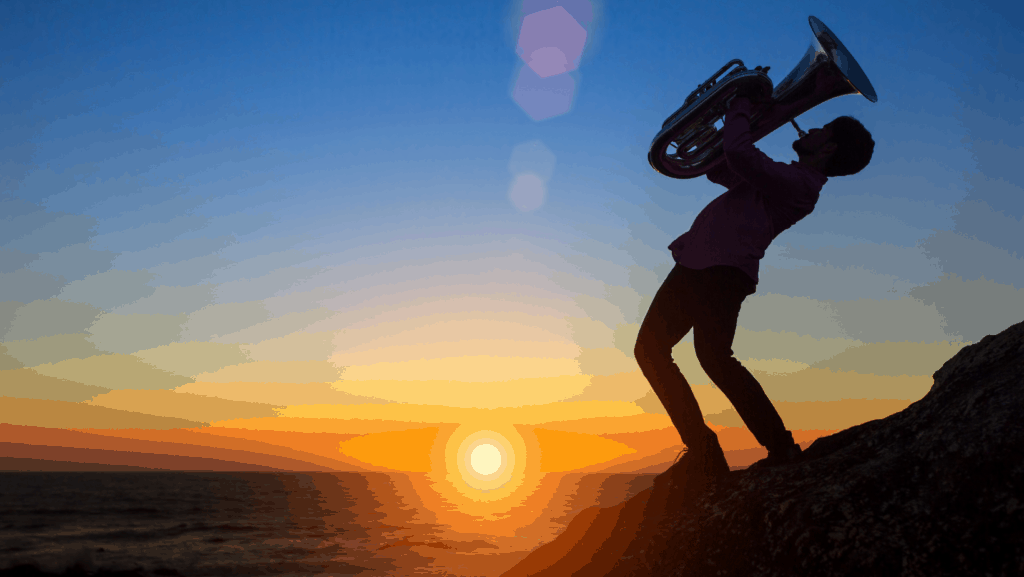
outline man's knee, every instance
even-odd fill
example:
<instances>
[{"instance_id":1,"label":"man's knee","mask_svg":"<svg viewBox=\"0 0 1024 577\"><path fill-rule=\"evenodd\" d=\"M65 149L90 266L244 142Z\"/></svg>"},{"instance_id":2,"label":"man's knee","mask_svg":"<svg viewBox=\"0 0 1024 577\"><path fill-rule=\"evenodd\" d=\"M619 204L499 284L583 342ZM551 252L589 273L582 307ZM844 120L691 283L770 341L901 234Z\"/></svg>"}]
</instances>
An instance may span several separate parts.
<instances>
[{"instance_id":1,"label":"man's knee","mask_svg":"<svg viewBox=\"0 0 1024 577\"><path fill-rule=\"evenodd\" d=\"M639 364L655 362L662 360L667 355L671 359L671 348L666 349L663 343L659 343L657 339L650 333L641 330L637 338L634 348L634 357Z\"/></svg>"},{"instance_id":2,"label":"man's knee","mask_svg":"<svg viewBox=\"0 0 1024 577\"><path fill-rule=\"evenodd\" d=\"M708 375L714 379L714 374L720 373L729 363L738 362L733 357L733 352L730 346L716 346L705 344L699 344L695 342L695 353L701 366Z\"/></svg>"}]
</instances>

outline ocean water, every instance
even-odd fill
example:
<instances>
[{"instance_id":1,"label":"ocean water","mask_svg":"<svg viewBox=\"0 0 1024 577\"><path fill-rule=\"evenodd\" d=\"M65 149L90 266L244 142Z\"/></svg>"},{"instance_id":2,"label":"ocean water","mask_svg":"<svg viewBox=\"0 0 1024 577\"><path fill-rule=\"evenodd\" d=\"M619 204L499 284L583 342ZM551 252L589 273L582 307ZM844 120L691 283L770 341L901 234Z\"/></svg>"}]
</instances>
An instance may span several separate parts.
<instances>
[{"instance_id":1,"label":"ocean water","mask_svg":"<svg viewBox=\"0 0 1024 577\"><path fill-rule=\"evenodd\" d=\"M68 472L0 472L0 575L122 575L126 576L317 575L372 577L426 575L497 577L563 528L580 510L593 505L610 506L651 485L652 475L613 475L567 476L558 482L546 513L531 524L538 532L499 536L487 534L486 520L455 532L451 525L437 522L438 516L410 504L407 476L380 473Z\"/></svg>"}]
</instances>

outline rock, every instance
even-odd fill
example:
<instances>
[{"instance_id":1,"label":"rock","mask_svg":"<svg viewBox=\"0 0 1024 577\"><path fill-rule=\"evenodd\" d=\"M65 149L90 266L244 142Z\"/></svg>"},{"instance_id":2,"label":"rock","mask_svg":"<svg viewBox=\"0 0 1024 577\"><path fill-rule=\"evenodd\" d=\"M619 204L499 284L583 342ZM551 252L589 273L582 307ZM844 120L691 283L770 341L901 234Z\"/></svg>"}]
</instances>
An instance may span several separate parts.
<instances>
[{"instance_id":1,"label":"rock","mask_svg":"<svg viewBox=\"0 0 1024 577\"><path fill-rule=\"evenodd\" d=\"M967 575L1024 576L1024 326L1023 322L962 349L934 373L931 391L904 411L816 440L795 464L767 469L735 471L716 481L688 478L675 467L658 476L653 487L614 508L580 512L578 519L598 521L588 528L581 523L535 551L505 575L639 577L736 575L740 576L851 575L963 576Z\"/></svg>"}]
</instances>

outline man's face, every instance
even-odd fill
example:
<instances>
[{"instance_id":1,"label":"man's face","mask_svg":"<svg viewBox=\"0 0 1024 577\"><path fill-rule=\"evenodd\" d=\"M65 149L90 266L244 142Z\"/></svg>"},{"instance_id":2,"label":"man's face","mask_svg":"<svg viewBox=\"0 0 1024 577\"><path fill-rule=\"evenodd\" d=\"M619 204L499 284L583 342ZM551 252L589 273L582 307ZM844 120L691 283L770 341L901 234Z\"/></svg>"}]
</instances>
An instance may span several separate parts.
<instances>
[{"instance_id":1,"label":"man's face","mask_svg":"<svg viewBox=\"0 0 1024 577\"><path fill-rule=\"evenodd\" d=\"M800 156L815 156L827 142L831 141L832 131L830 125L826 125L822 128L810 129L804 137L797 140L792 143L792 148Z\"/></svg>"}]
</instances>

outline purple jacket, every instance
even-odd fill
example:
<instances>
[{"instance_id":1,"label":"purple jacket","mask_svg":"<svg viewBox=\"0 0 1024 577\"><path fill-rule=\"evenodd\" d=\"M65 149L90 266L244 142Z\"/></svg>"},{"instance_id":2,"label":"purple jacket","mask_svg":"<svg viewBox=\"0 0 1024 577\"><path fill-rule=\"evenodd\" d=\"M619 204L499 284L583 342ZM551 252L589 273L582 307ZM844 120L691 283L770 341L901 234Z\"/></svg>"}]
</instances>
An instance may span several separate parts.
<instances>
[{"instance_id":1,"label":"purple jacket","mask_svg":"<svg viewBox=\"0 0 1024 577\"><path fill-rule=\"evenodd\" d=\"M750 100L737 97L725 118L723 147L726 160L707 174L709 180L728 189L705 207L698 215L689 230L668 246L678 264L694 269L702 269L715 265L727 265L739 268L755 281L759 283L758 268L766 249L778 235L812 212L827 177L794 161L787 165L773 160L754 146L750 133Z\"/></svg>"}]
</instances>

